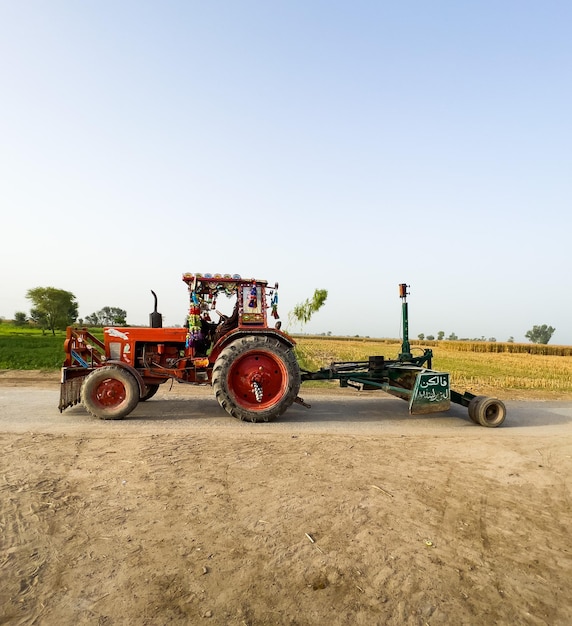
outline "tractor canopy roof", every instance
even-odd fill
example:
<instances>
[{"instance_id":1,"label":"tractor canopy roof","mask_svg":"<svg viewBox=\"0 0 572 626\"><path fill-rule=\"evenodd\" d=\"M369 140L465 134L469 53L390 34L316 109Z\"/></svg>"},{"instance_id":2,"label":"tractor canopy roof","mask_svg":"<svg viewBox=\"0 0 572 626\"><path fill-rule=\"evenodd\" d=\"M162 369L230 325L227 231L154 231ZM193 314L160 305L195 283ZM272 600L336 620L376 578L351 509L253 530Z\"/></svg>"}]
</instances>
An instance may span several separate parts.
<instances>
[{"instance_id":1,"label":"tractor canopy roof","mask_svg":"<svg viewBox=\"0 0 572 626\"><path fill-rule=\"evenodd\" d=\"M236 291L238 287L255 285L264 286L268 285L266 280L250 278L243 278L238 274L218 274L184 273L182 279L188 286L190 290L199 293L217 293L224 292L228 294Z\"/></svg>"},{"instance_id":2,"label":"tractor canopy roof","mask_svg":"<svg viewBox=\"0 0 572 626\"><path fill-rule=\"evenodd\" d=\"M191 303L189 313L189 328L197 330L201 327L201 313L208 312L209 308L216 310L217 299L221 295L231 298L236 297L235 309L229 318L241 328L254 325L267 327L267 309L270 308L272 316L279 320L277 309L278 299L278 283L267 293L268 281L250 278L243 279L240 275L202 274L184 273L183 280L188 286ZM268 297L272 298L270 304L266 301Z\"/></svg>"}]
</instances>

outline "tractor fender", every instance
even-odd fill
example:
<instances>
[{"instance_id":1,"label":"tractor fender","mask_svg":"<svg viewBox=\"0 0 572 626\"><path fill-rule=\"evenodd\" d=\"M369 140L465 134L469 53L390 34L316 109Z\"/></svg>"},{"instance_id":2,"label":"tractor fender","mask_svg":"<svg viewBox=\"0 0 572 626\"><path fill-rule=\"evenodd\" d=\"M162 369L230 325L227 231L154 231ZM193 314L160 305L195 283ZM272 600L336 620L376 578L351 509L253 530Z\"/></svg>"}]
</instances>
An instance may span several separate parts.
<instances>
[{"instance_id":1,"label":"tractor fender","mask_svg":"<svg viewBox=\"0 0 572 626\"><path fill-rule=\"evenodd\" d=\"M122 361L118 360L109 360L105 362L105 365L113 365L121 368L127 371L134 377L138 384L139 388L139 392L140 398L144 396L147 392L147 387L141 375L135 368L128 364Z\"/></svg>"},{"instance_id":2,"label":"tractor fender","mask_svg":"<svg viewBox=\"0 0 572 626\"><path fill-rule=\"evenodd\" d=\"M260 330L248 329L237 329L225 335L215 346L211 352L209 358L210 362L214 363L223 349L231 343L240 337L256 335L263 336L273 337L277 339L282 343L290 348L294 348L296 342L288 335L276 329L266 328Z\"/></svg>"}]
</instances>

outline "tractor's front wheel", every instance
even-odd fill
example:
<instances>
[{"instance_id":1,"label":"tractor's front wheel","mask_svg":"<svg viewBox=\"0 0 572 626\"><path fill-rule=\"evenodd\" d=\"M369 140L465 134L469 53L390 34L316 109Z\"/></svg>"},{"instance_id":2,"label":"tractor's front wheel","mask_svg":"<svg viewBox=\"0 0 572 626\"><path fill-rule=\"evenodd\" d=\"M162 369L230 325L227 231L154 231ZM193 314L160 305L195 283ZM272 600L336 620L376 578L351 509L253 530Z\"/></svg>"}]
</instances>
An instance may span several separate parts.
<instances>
[{"instance_id":1,"label":"tractor's front wheel","mask_svg":"<svg viewBox=\"0 0 572 626\"><path fill-rule=\"evenodd\" d=\"M222 351L216 361L213 371L212 383L218 403L232 416L242 420L253 422L268 421L284 413L297 397L301 382L299 366L292 349L275 338L263 335L252 335L246 337L242 337L233 342Z\"/></svg>"},{"instance_id":2,"label":"tractor's front wheel","mask_svg":"<svg viewBox=\"0 0 572 626\"><path fill-rule=\"evenodd\" d=\"M82 384L81 393L82 403L88 412L98 418L108 420L122 419L134 410L139 400L139 386L134 377L127 371L118 367L109 365L96 369L87 376Z\"/></svg>"}]
</instances>

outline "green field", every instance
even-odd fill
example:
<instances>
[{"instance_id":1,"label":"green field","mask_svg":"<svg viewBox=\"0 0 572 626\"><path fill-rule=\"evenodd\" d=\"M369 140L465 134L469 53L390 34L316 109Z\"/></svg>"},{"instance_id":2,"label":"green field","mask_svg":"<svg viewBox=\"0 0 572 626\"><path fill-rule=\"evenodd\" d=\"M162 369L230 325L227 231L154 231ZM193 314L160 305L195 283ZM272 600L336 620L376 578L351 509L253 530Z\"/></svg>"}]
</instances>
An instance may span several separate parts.
<instances>
[{"instance_id":1,"label":"green field","mask_svg":"<svg viewBox=\"0 0 572 626\"><path fill-rule=\"evenodd\" d=\"M63 347L66 334L65 331L56 331L55 337L50 331L44 335L41 330L26 326L20 327L5 322L0 325L0 369L47 370L55 370L60 368L64 360L64 352Z\"/></svg>"},{"instance_id":2,"label":"green field","mask_svg":"<svg viewBox=\"0 0 572 626\"><path fill-rule=\"evenodd\" d=\"M572 348L567 346L451 341L429 342L411 341L411 348L414 353L430 345L434 352L433 369L451 372L452 387L460 391L468 390L474 393L493 394L502 398L539 396L556 397L572 393ZM56 370L62 365L64 358L63 345L66 333L62 331L43 335L40 330L3 323L0 326L0 369L47 370ZM296 352L302 368L310 370L316 370L334 361L364 361L371 355L382 355L389 359L396 358L401 346L399 340L378 340L370 339L297 336ZM94 334L102 336L101 329L94 329ZM305 383L319 385L333 383Z\"/></svg>"},{"instance_id":3,"label":"green field","mask_svg":"<svg viewBox=\"0 0 572 626\"><path fill-rule=\"evenodd\" d=\"M51 370L60 367L64 358L63 344L65 336L65 332L57 332L55 336L50 333L45 335L39 330L26 327L19 327L3 322L0 326L0 369L30 369Z\"/></svg>"}]
</instances>

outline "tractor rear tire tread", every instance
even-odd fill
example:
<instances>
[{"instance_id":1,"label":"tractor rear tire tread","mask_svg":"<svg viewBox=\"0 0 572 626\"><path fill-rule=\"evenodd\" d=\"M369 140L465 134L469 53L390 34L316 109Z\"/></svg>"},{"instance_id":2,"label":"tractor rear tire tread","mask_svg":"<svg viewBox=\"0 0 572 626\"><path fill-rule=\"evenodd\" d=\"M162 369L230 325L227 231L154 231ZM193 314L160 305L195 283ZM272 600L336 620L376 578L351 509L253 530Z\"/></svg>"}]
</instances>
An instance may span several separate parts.
<instances>
[{"instance_id":1,"label":"tractor rear tire tread","mask_svg":"<svg viewBox=\"0 0 572 626\"><path fill-rule=\"evenodd\" d=\"M237 339L222 350L215 363L213 370L212 383L216 398L222 408L232 416L243 421L254 422L266 422L281 415L291 406L298 395L301 382L300 370L293 349L276 338L265 335L250 335ZM271 359L281 362L284 372L285 380L283 385L284 391L280 397L276 396L276 401L266 408L259 410L255 409L251 410L239 404L229 381L229 375L236 360L247 357L249 353L260 353L269 355Z\"/></svg>"}]
</instances>

